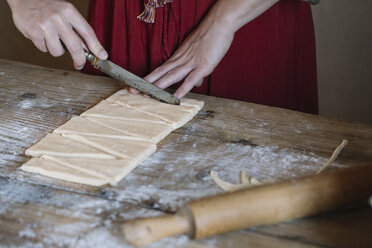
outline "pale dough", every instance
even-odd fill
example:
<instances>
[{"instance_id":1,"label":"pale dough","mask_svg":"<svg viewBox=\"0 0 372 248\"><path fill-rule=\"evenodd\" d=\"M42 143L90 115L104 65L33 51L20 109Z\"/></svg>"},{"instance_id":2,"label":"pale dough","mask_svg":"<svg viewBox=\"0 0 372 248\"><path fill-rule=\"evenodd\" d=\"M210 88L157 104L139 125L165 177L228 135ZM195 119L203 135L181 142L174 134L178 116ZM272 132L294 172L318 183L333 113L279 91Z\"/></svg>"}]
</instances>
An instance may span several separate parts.
<instances>
[{"instance_id":1,"label":"pale dough","mask_svg":"<svg viewBox=\"0 0 372 248\"><path fill-rule=\"evenodd\" d=\"M152 116L161 120L171 125L174 130L182 126L192 119L200 110L203 107L204 103L200 101L189 99L183 99L180 106L173 105L162 103L150 98L145 98L148 100L143 102L143 96L137 94L135 95L130 93L125 89L116 93L108 98L107 101L116 103L136 110Z\"/></svg>"},{"instance_id":2,"label":"pale dough","mask_svg":"<svg viewBox=\"0 0 372 248\"><path fill-rule=\"evenodd\" d=\"M108 178L104 178L87 174L68 167L62 166L60 164L53 161L34 157L36 158L32 158L22 165L21 169L28 172L38 173L39 174L55 178L73 182L91 185L96 186L100 186L109 183L110 180Z\"/></svg>"},{"instance_id":3,"label":"pale dough","mask_svg":"<svg viewBox=\"0 0 372 248\"><path fill-rule=\"evenodd\" d=\"M62 157L43 156L42 158L49 161L55 162L65 167L68 167L77 171L90 175L106 179L109 184L115 184L132 171L138 163L133 159L117 159L113 160L93 159L70 158Z\"/></svg>"},{"instance_id":4,"label":"pale dough","mask_svg":"<svg viewBox=\"0 0 372 248\"><path fill-rule=\"evenodd\" d=\"M134 160L138 163L142 162L146 158L156 151L156 145L153 143L140 141L120 139L114 139L103 137L87 136L72 134L64 134L63 136L76 141L93 147L99 150L107 153L119 159L121 158L123 159L130 158Z\"/></svg>"},{"instance_id":5,"label":"pale dough","mask_svg":"<svg viewBox=\"0 0 372 248\"><path fill-rule=\"evenodd\" d=\"M249 188L255 186L261 185L263 184L274 183L274 181L272 180L266 180L260 181L256 178L252 177L245 171L244 170L240 172L240 183L236 184L232 184L221 179L216 172L212 170L210 173L211 178L212 178L216 185L217 185L222 189L227 192L233 192L242 189Z\"/></svg>"},{"instance_id":6,"label":"pale dough","mask_svg":"<svg viewBox=\"0 0 372 248\"><path fill-rule=\"evenodd\" d=\"M108 160L106 159L96 159L88 158L90 159L44 156L41 158L32 158L22 166L22 170L30 172L34 172L51 177L69 181L97 186L100 186L106 184L115 184L132 171L136 167L137 163L136 161L129 159Z\"/></svg>"},{"instance_id":7,"label":"pale dough","mask_svg":"<svg viewBox=\"0 0 372 248\"><path fill-rule=\"evenodd\" d=\"M95 136L102 137L115 138L119 138L137 140L144 140L139 137L137 137L129 133L124 130L119 131L114 129L103 126L95 122L90 121L86 118L78 116L79 117L73 117L66 123L53 131L53 133L60 134L75 134Z\"/></svg>"},{"instance_id":8,"label":"pale dough","mask_svg":"<svg viewBox=\"0 0 372 248\"><path fill-rule=\"evenodd\" d=\"M167 136L168 134L172 132L172 128L169 125L156 123L150 123L127 120L113 119L98 117L87 117L88 120L96 123L119 132L125 132L142 140L148 142L157 143Z\"/></svg>"},{"instance_id":9,"label":"pale dough","mask_svg":"<svg viewBox=\"0 0 372 248\"><path fill-rule=\"evenodd\" d=\"M34 157L20 167L25 171L38 173L47 176L64 180L96 186L107 184L115 184L125 177L140 163L156 151L156 144L168 135L173 130L183 125L194 117L203 106L203 102L190 99L183 99L180 106L166 104L138 95L129 94L127 90L122 90L83 113L81 116L71 118L68 122L56 129L26 151L26 155Z\"/></svg>"},{"instance_id":10,"label":"pale dough","mask_svg":"<svg viewBox=\"0 0 372 248\"><path fill-rule=\"evenodd\" d=\"M128 107L116 103L103 100L95 106L81 114L81 116L86 117L94 117L109 118L114 119L127 120L140 121L148 123L155 123L166 124L166 122L159 119L153 116L145 114L144 113Z\"/></svg>"},{"instance_id":11,"label":"pale dough","mask_svg":"<svg viewBox=\"0 0 372 248\"><path fill-rule=\"evenodd\" d=\"M115 157L111 155L101 151L91 146L79 143L67 138L62 136L58 134L48 134L44 138L30 148L26 150L25 154L29 156L37 157L41 157L43 155L61 156L70 157L88 158L107 159L115 159Z\"/></svg>"}]
</instances>

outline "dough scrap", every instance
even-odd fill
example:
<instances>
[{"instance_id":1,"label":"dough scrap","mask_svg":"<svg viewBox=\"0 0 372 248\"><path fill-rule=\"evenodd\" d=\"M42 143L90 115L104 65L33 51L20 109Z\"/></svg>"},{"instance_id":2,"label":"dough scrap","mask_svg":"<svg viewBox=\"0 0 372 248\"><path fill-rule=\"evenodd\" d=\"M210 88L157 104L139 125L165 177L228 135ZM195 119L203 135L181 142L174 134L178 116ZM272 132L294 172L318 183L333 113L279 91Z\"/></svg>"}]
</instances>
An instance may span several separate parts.
<instances>
[{"instance_id":1,"label":"dough scrap","mask_svg":"<svg viewBox=\"0 0 372 248\"><path fill-rule=\"evenodd\" d=\"M236 184L232 184L221 179L216 172L212 170L210 173L210 175L213 180L217 186L218 186L226 192L233 192L237 190L248 188L255 186L260 185L271 183L274 183L274 181L270 179L266 180L259 181L259 180L253 177L252 177L246 172L244 170L240 172L240 183Z\"/></svg>"},{"instance_id":2,"label":"dough scrap","mask_svg":"<svg viewBox=\"0 0 372 248\"><path fill-rule=\"evenodd\" d=\"M227 192L232 192L237 190L251 187L255 185L258 185L270 183L274 183L275 181L270 179L261 181L253 177L250 177L245 171L241 171L240 174L240 183L238 184L232 184L221 179L215 171L211 171L210 174L211 177L217 186L218 186L222 189ZM331 156L328 160L316 173L317 174L321 173L323 171L335 160L336 160L339 155L343 149L348 144L348 140L344 139L341 143L333 152Z\"/></svg>"},{"instance_id":3,"label":"dough scrap","mask_svg":"<svg viewBox=\"0 0 372 248\"><path fill-rule=\"evenodd\" d=\"M34 157L22 165L20 169L68 181L95 186L109 184L114 185L125 177L140 163L156 151L156 143L163 139L173 130L183 125L194 117L202 107L204 103L196 100L189 99L183 100L180 106L168 105L140 95L130 95L126 89L118 92L108 99L102 101L91 109L86 111L80 116L74 117L25 151L27 155Z\"/></svg>"},{"instance_id":4,"label":"dough scrap","mask_svg":"<svg viewBox=\"0 0 372 248\"><path fill-rule=\"evenodd\" d=\"M335 161L343 149L344 148L347 146L348 142L348 140L344 139L341 143L333 152L331 156L325 164L318 170L316 174L318 174L325 170L333 161Z\"/></svg>"}]
</instances>

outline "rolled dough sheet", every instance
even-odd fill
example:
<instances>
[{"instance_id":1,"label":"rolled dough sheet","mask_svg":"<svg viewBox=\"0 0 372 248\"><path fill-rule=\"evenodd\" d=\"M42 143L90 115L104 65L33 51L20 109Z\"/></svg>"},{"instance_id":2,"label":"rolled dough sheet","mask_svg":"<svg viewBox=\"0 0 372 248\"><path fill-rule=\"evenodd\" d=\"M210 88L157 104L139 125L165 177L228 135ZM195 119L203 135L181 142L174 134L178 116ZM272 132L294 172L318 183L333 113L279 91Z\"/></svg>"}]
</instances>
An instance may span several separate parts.
<instances>
[{"instance_id":1,"label":"rolled dough sheet","mask_svg":"<svg viewBox=\"0 0 372 248\"><path fill-rule=\"evenodd\" d=\"M62 136L58 134L49 134L24 152L27 156L40 157L43 155L59 156L72 157L88 158L105 159L115 159L115 157L107 153L101 151L91 146L84 144L80 143Z\"/></svg>"},{"instance_id":2,"label":"rolled dough sheet","mask_svg":"<svg viewBox=\"0 0 372 248\"><path fill-rule=\"evenodd\" d=\"M137 110L160 119L170 124L174 130L182 126L192 119L195 115L203 106L203 102L195 100L189 99L183 99L180 106L167 104L159 102L151 98L145 98L139 94L131 94L125 89L119 91L107 99L108 101L117 103L124 106Z\"/></svg>"},{"instance_id":3,"label":"rolled dough sheet","mask_svg":"<svg viewBox=\"0 0 372 248\"><path fill-rule=\"evenodd\" d=\"M129 158L139 163L143 161L156 151L156 144L148 142L131 140L119 139L113 139L104 137L86 136L71 134L64 134L63 136L76 141L93 147L97 149L105 152L119 159L127 159Z\"/></svg>"},{"instance_id":4,"label":"rolled dough sheet","mask_svg":"<svg viewBox=\"0 0 372 248\"><path fill-rule=\"evenodd\" d=\"M72 182L85 184L95 186L100 186L106 184L108 184L110 180L108 178L104 178L97 176L90 175L62 165L53 161L48 160L40 158L32 158L21 166L21 170L29 172L36 173L46 176Z\"/></svg>"},{"instance_id":5,"label":"rolled dough sheet","mask_svg":"<svg viewBox=\"0 0 372 248\"><path fill-rule=\"evenodd\" d=\"M99 124L97 122L93 122L84 117L76 116L78 117L73 117L67 122L63 125L53 131L53 133L60 134L71 134L86 135L102 137L115 138L119 138L135 140L144 140L143 138L135 136L123 130L118 131Z\"/></svg>"},{"instance_id":6,"label":"rolled dough sheet","mask_svg":"<svg viewBox=\"0 0 372 248\"><path fill-rule=\"evenodd\" d=\"M108 184L115 184L123 178L141 162L150 156L156 149L156 143L168 135L172 130L181 126L193 118L202 107L204 103L189 99L183 100L180 106L176 106L160 103L152 99L137 95L129 94L127 90L122 90L85 112L81 116L73 118L27 150L26 154L35 157L22 165L21 170L39 173L48 176L74 182L97 186Z\"/></svg>"},{"instance_id":7,"label":"rolled dough sheet","mask_svg":"<svg viewBox=\"0 0 372 248\"><path fill-rule=\"evenodd\" d=\"M119 132L125 132L136 137L139 137L140 139L148 142L157 143L167 136L168 134L172 132L172 128L169 125L156 123L150 123L128 120L112 119L97 117L87 117L88 120L96 123Z\"/></svg>"},{"instance_id":8,"label":"rolled dough sheet","mask_svg":"<svg viewBox=\"0 0 372 248\"><path fill-rule=\"evenodd\" d=\"M148 123L152 123L165 124L169 125L168 123L162 120L151 115L146 114L137 110L115 103L104 100L99 103L90 109L81 114L81 116L86 117L97 117L113 119L128 120L139 121Z\"/></svg>"}]
</instances>

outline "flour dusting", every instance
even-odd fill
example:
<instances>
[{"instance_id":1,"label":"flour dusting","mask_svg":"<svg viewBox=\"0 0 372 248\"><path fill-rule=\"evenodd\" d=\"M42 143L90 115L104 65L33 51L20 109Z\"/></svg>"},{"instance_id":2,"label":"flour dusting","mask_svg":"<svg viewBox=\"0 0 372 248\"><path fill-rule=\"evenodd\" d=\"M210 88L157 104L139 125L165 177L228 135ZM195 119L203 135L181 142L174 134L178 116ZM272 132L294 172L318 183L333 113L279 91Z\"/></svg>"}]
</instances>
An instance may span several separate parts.
<instances>
[{"instance_id":1,"label":"flour dusting","mask_svg":"<svg viewBox=\"0 0 372 248\"><path fill-rule=\"evenodd\" d=\"M183 134L178 136L174 141L161 145L151 157L142 163L116 187L106 189L114 193L113 198L122 201L126 201L148 205L153 208L171 212L175 211L188 201L223 192L209 176L211 170L216 171L223 180L233 183L238 183L239 174L243 169L250 175L260 180L268 179L278 181L308 175L314 175L319 168L326 162L328 158L319 156L312 152L274 146L247 145L235 143L222 143L218 146L210 144L210 138L198 137L197 141L190 135ZM336 162L333 166L342 166Z\"/></svg>"}]
</instances>

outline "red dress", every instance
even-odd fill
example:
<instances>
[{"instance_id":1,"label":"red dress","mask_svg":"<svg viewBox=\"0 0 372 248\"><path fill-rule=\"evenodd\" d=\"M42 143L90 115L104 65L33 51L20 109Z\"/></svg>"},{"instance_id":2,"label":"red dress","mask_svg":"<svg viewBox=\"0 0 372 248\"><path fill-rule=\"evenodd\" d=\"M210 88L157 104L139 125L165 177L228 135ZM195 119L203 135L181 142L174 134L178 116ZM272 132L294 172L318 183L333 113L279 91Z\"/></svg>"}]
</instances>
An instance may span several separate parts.
<instances>
[{"instance_id":1,"label":"red dress","mask_svg":"<svg viewBox=\"0 0 372 248\"><path fill-rule=\"evenodd\" d=\"M231 48L213 73L206 79L201 87L194 88L193 92L296 110L316 114L318 110L315 43L313 21L310 7L308 3L300 0L281 0L263 14L243 27L236 33ZM99 39L110 54L110 59L121 66L140 76L144 76L163 63L198 24L206 14L216 0L175 0L170 4L156 10L156 19L154 24L146 23L136 18L143 10L143 0L91 0L89 21L95 30ZM95 73L93 68L85 68L87 72Z\"/></svg>"}]
</instances>

